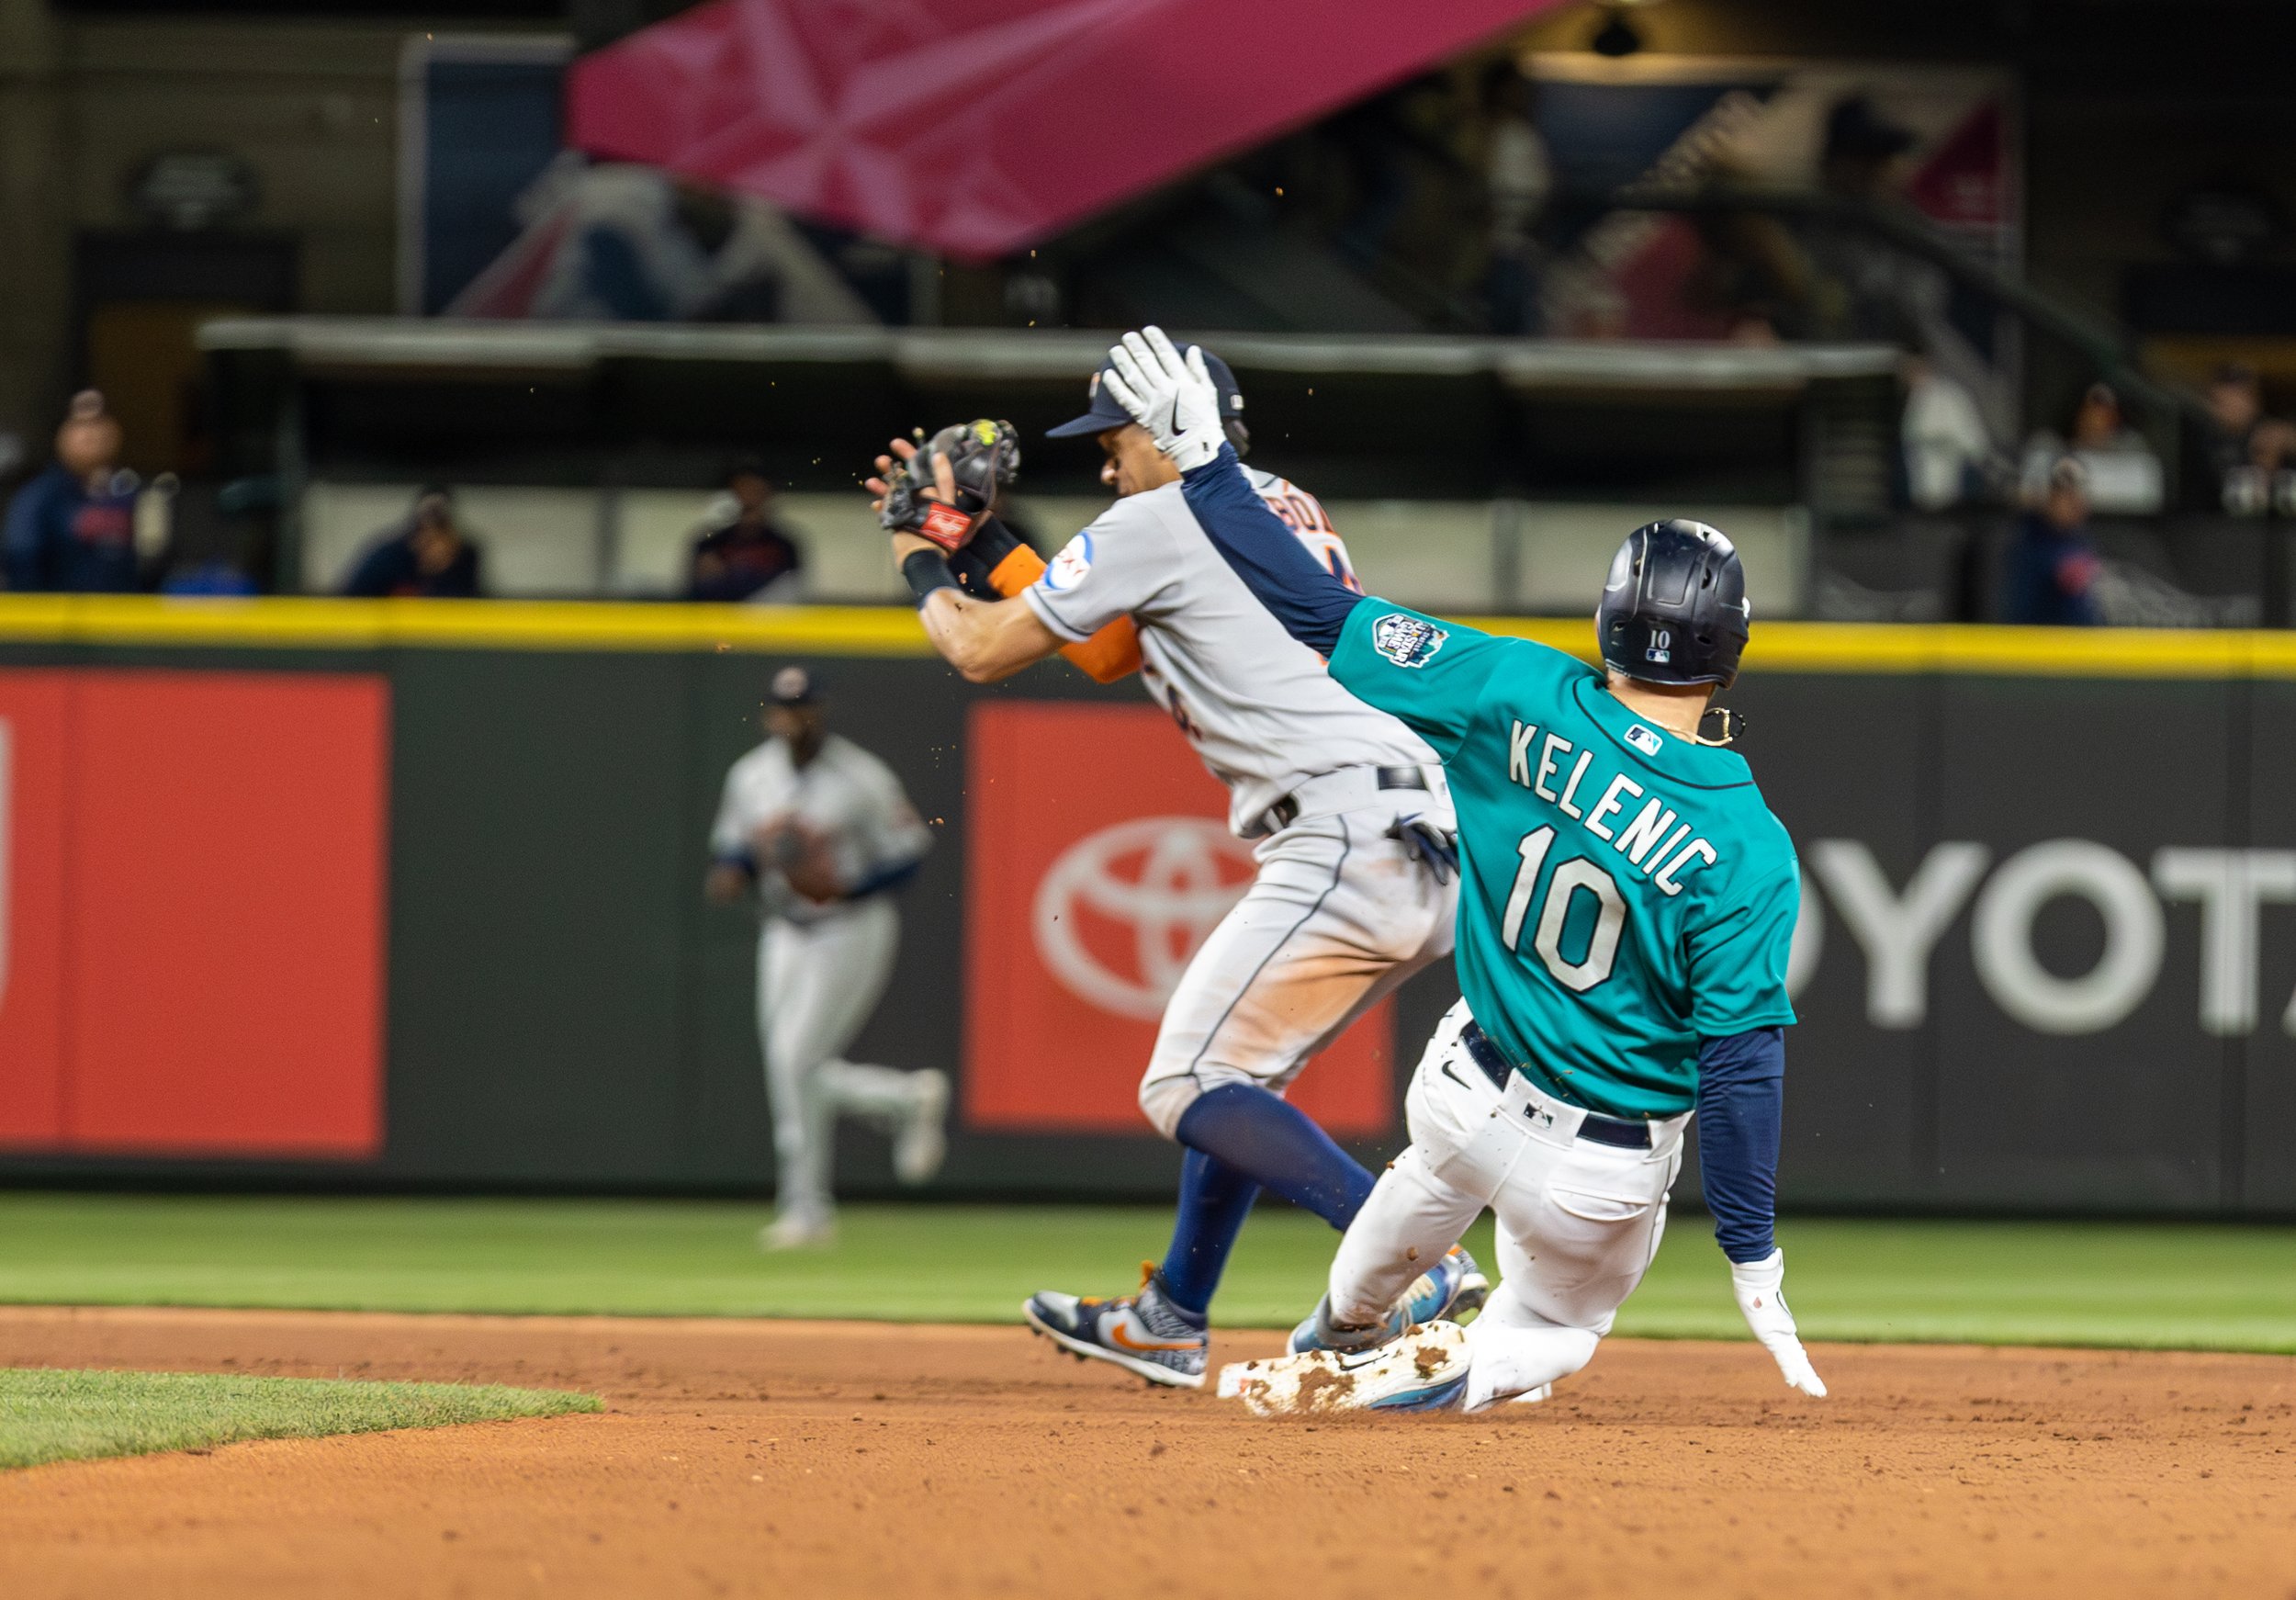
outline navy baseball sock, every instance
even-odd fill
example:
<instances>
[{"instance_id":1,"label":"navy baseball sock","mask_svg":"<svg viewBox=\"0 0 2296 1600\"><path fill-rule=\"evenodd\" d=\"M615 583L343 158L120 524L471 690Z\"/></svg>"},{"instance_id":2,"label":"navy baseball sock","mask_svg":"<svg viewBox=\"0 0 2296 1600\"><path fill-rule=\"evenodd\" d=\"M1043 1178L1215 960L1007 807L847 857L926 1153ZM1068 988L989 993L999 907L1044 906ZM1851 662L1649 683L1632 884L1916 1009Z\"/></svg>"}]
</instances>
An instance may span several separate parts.
<instances>
[{"instance_id":1,"label":"navy baseball sock","mask_svg":"<svg viewBox=\"0 0 2296 1600\"><path fill-rule=\"evenodd\" d=\"M1179 1142L1192 1150L1199 1151L1344 1230L1361 1208L1375 1184L1371 1174L1345 1152L1311 1119L1277 1096L1255 1086L1230 1083L1201 1094L1182 1116L1176 1131Z\"/></svg>"},{"instance_id":2,"label":"navy baseball sock","mask_svg":"<svg viewBox=\"0 0 2296 1600\"><path fill-rule=\"evenodd\" d=\"M1167 1298L1181 1310L1200 1316L1206 1312L1224 1270L1225 1264L1260 1189L1260 1183L1203 1151L1191 1149L1186 1152L1174 1232L1161 1271Z\"/></svg>"}]
</instances>

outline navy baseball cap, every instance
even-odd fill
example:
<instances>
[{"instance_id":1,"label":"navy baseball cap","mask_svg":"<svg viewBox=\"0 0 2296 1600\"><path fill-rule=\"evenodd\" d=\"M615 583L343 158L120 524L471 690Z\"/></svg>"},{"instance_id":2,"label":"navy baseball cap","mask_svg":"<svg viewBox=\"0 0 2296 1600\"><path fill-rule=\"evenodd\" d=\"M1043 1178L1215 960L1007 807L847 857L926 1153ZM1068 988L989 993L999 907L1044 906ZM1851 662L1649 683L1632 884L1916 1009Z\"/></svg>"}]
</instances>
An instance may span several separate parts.
<instances>
[{"instance_id":1,"label":"navy baseball cap","mask_svg":"<svg viewBox=\"0 0 2296 1600\"><path fill-rule=\"evenodd\" d=\"M1048 437L1090 436L1130 423L1134 419L1106 391L1105 379L1112 368L1106 361L1089 380L1090 407L1084 415L1048 430ZM1208 349L1203 350L1204 363L1217 390L1223 423L1241 423L1244 411L1244 397L1227 363Z\"/></svg>"},{"instance_id":2,"label":"navy baseball cap","mask_svg":"<svg viewBox=\"0 0 2296 1600\"><path fill-rule=\"evenodd\" d=\"M772 704L793 707L803 707L817 704L824 695L823 686L817 677L805 666L791 664L778 670L771 681L770 698Z\"/></svg>"}]
</instances>

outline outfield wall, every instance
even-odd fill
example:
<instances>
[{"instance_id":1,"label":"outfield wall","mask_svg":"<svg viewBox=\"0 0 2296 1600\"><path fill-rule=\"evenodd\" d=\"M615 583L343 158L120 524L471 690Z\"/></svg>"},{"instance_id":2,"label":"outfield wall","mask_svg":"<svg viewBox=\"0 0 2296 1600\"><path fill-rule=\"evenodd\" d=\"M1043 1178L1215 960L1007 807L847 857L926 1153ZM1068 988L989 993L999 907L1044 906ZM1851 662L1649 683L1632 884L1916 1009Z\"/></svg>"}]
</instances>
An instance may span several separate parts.
<instances>
[{"instance_id":1,"label":"outfield wall","mask_svg":"<svg viewBox=\"0 0 2296 1600\"><path fill-rule=\"evenodd\" d=\"M216 1177L370 1185L758 1189L771 1167L753 1024L753 920L700 900L708 823L725 766L750 743L763 680L784 659L815 661L835 687L837 725L898 769L941 842L903 902L906 931L894 989L854 1054L959 1075L962 1120L943 1188L951 1194L1154 1193L1176 1165L1130 1107L1161 989L1250 866L1217 824L1221 796L1134 685L1100 690L1057 663L979 691L932 659L906 611L1 597L0 1177ZM1751 723L1745 747L1806 869L1784 1186L1791 1205L2182 1213L2296 1211L2296 637L1767 625L1734 699ZM1401 1076L1452 990L1430 974L1317 1065L1302 1097L1368 1154L1393 1148ZM884 1186L883 1143L850 1134L844 1166L856 1189ZM1579 648L1581 624L1498 624Z\"/></svg>"}]
</instances>

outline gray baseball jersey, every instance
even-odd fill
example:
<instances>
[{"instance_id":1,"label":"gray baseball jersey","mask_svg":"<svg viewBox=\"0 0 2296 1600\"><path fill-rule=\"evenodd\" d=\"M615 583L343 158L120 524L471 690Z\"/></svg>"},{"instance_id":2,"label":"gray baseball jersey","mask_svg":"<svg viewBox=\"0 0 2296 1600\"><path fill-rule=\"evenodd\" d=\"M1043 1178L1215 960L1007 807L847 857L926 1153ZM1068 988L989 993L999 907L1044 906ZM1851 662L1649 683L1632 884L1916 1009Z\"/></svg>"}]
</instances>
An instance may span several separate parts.
<instances>
[{"instance_id":1,"label":"gray baseball jersey","mask_svg":"<svg viewBox=\"0 0 2296 1600\"><path fill-rule=\"evenodd\" d=\"M795 892L776 862L757 859L752 846L759 828L786 817L826 841L838 883L850 889L921 859L931 847L931 835L910 804L896 776L881 760L844 738L830 733L812 763L797 769L783 740L769 739L737 761L727 773L712 837L713 852L721 859L748 861L756 870L760 899L768 914L807 924L838 914L847 903L816 904Z\"/></svg>"},{"instance_id":2,"label":"gray baseball jersey","mask_svg":"<svg viewBox=\"0 0 2296 1600\"><path fill-rule=\"evenodd\" d=\"M1055 556L1024 599L1047 627L1069 642L1085 640L1118 616L1131 615L1140 629L1143 684L1186 734L1209 770L1231 790L1230 826L1246 835L1266 811L1307 779L1346 767L1435 765L1433 750L1400 722L1349 694L1331 681L1320 658L1291 637L1251 593L1208 540L1176 482L1117 501ZM1318 560L1352 583L1345 546L1314 498L1272 474L1252 471L1253 483Z\"/></svg>"}]
</instances>

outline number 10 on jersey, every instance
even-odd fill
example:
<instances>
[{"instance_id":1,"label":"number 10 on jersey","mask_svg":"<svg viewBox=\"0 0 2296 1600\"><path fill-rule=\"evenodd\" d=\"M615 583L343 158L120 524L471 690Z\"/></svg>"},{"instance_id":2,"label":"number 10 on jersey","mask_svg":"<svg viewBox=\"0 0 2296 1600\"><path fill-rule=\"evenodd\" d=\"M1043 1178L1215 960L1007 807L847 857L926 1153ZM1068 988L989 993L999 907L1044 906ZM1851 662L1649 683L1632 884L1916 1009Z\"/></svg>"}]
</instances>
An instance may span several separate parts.
<instances>
[{"instance_id":1,"label":"number 10 on jersey","mask_svg":"<svg viewBox=\"0 0 2296 1600\"><path fill-rule=\"evenodd\" d=\"M1553 978L1575 993L1585 993L1611 976L1626 914L1626 903L1611 874L1593 860L1579 857L1560 862L1549 876L1542 904L1536 916L1532 947ZM1533 920L1534 901L1538 899L1539 879L1555 838L1553 826L1542 826L1518 840L1519 863L1503 920L1502 937L1508 950L1519 952L1525 926ZM1560 944L1575 897L1581 892L1593 896L1599 907L1584 956L1575 963L1564 958Z\"/></svg>"}]
</instances>

